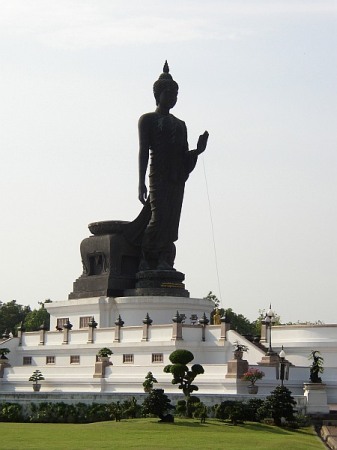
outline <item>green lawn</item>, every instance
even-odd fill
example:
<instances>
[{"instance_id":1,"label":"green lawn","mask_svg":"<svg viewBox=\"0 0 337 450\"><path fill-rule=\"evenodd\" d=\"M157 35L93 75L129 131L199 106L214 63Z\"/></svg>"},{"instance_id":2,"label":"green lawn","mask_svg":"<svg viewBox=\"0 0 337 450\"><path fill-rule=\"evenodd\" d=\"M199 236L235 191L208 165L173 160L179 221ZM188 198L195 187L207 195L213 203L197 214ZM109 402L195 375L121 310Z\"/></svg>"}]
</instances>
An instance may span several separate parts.
<instances>
[{"instance_id":1,"label":"green lawn","mask_svg":"<svg viewBox=\"0 0 337 450\"><path fill-rule=\"evenodd\" d=\"M326 448L314 433L313 429L309 428L293 431L256 423L250 423L240 426L235 426L209 419L206 424L201 424L195 420L176 419L174 424L159 424L156 419L135 419L118 422L104 422L89 424L36 424L14 423L0 423L0 448L8 450L28 449L39 450L69 449L74 450L119 449L166 449L193 450L197 449L260 450L272 450L276 449L297 450L322 449Z\"/></svg>"}]
</instances>

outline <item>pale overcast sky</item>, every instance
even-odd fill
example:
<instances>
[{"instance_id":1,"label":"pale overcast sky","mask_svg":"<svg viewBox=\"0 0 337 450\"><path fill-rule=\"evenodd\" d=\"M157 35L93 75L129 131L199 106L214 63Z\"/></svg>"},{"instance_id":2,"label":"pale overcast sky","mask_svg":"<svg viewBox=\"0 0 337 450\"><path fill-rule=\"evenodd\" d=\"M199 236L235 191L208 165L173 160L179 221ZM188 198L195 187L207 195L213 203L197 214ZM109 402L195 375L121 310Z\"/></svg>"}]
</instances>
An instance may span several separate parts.
<instances>
[{"instance_id":1,"label":"pale overcast sky","mask_svg":"<svg viewBox=\"0 0 337 450\"><path fill-rule=\"evenodd\" d=\"M43 299L66 300L74 280L81 275L79 244L88 235L87 223L102 220L133 220L141 208L137 198L138 117L156 108L151 89L167 58L173 76L180 86L178 103L172 112L187 123L190 148L195 148L198 136L206 129L210 132L209 147L188 180L177 248L176 268L186 274L186 286L192 297L203 297L211 290L221 297L222 305L253 319L271 302L283 321L312 321L337 322L337 169L336 144L337 126L337 2L332 0L246 0L172 1L56 0L0 0L0 90L1 212L0 301L12 300L35 307ZM217 259L214 252L210 208L212 214Z\"/></svg>"}]
</instances>

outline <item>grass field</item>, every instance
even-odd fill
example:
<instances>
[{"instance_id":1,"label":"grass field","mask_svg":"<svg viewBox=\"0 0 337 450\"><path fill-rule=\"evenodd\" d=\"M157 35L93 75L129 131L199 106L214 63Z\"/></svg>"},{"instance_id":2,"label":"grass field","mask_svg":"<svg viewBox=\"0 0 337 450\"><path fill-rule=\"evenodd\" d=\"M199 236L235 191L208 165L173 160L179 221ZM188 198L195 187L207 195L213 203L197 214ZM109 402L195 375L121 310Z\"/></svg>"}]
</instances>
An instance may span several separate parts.
<instances>
[{"instance_id":1,"label":"grass field","mask_svg":"<svg viewBox=\"0 0 337 450\"><path fill-rule=\"evenodd\" d=\"M292 431L251 422L241 426L234 426L214 420L210 420L204 425L195 420L176 419L174 424L159 424L156 419L135 419L118 422L104 422L89 424L36 424L14 423L0 423L0 449L9 450L29 449L38 450L70 449L76 450L113 449L154 449L159 450L166 449L193 450L197 449L256 450L274 450L278 449L297 450L324 449L324 446L311 428Z\"/></svg>"}]
</instances>

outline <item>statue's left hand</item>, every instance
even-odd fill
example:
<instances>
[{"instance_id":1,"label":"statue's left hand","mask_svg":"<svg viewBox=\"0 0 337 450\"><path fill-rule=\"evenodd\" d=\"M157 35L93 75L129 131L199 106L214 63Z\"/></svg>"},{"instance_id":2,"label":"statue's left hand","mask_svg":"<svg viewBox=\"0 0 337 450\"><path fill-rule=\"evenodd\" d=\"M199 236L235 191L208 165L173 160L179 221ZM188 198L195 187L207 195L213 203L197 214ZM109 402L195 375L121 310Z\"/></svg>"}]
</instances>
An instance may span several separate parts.
<instances>
[{"instance_id":1,"label":"statue's left hand","mask_svg":"<svg viewBox=\"0 0 337 450\"><path fill-rule=\"evenodd\" d=\"M146 183L140 183L138 191L138 198L142 204L145 204L147 197L147 188L145 184Z\"/></svg>"},{"instance_id":2,"label":"statue's left hand","mask_svg":"<svg viewBox=\"0 0 337 450\"><path fill-rule=\"evenodd\" d=\"M206 148L209 135L210 134L206 131L201 135L200 135L198 140L197 147L197 153L198 155L205 151Z\"/></svg>"}]
</instances>

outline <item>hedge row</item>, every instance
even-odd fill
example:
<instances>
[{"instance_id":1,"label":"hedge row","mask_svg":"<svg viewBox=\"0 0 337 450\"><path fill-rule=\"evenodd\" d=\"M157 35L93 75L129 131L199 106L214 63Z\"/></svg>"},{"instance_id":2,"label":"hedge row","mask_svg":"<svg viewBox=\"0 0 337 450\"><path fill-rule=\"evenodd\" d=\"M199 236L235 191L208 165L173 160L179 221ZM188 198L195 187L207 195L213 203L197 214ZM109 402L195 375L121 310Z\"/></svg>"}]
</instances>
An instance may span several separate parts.
<instances>
[{"instance_id":1,"label":"hedge row","mask_svg":"<svg viewBox=\"0 0 337 450\"><path fill-rule=\"evenodd\" d=\"M51 403L53 402L45 402L38 404L31 403L28 407L23 408L22 405L15 403L4 403L0 404L0 422L26 422L49 423L87 423L103 421L118 420L122 418L131 418L140 417L141 413L141 407L134 398L125 401L121 404L119 403L99 404L95 403L91 404L80 403L74 404L67 404L63 402Z\"/></svg>"},{"instance_id":2,"label":"hedge row","mask_svg":"<svg viewBox=\"0 0 337 450\"><path fill-rule=\"evenodd\" d=\"M145 417L151 414L161 417L170 409L175 409L175 415L185 416L187 409L186 400L179 400L175 408L170 405L170 401L162 390L154 389L144 401L143 405L139 405L134 396L122 403L118 402L106 404L87 404L83 403L69 404L62 402L55 403L47 402L36 404L31 403L28 407L23 408L19 403L0 403L0 422L28 422L51 423L86 423L102 421L118 420L125 418ZM295 428L308 425L308 419L295 413L294 407L296 403L289 390L283 386L279 386L264 400L253 398L246 402L230 400L208 408L195 396L190 396L190 410L195 418L205 419L210 416L229 421L235 425L247 421L253 422L266 421L280 425L286 425Z\"/></svg>"}]
</instances>

